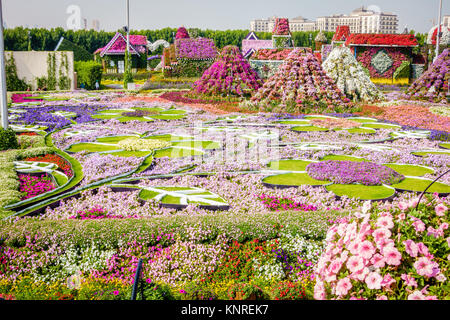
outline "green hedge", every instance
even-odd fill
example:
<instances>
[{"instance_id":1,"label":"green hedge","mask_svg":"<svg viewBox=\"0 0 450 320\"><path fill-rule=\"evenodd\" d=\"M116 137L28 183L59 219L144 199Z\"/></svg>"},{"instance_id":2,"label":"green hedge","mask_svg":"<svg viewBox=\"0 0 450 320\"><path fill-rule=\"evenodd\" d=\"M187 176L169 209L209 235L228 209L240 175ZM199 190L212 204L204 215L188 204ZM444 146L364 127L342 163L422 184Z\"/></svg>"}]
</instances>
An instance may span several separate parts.
<instances>
[{"instance_id":1,"label":"green hedge","mask_svg":"<svg viewBox=\"0 0 450 320\"><path fill-rule=\"evenodd\" d=\"M95 84L97 80L101 84L102 73L103 69L101 64L93 61L76 61L74 64L75 70L77 73L77 80L79 88L84 83L85 88L90 90L95 89Z\"/></svg>"},{"instance_id":2,"label":"green hedge","mask_svg":"<svg viewBox=\"0 0 450 320\"><path fill-rule=\"evenodd\" d=\"M10 128L6 129L2 128L0 128L0 151L12 149L18 149L19 147L18 141L15 132Z\"/></svg>"},{"instance_id":3,"label":"green hedge","mask_svg":"<svg viewBox=\"0 0 450 320\"><path fill-rule=\"evenodd\" d=\"M172 67L174 68L170 70L164 69L164 76L175 77L201 77L204 71L210 67L213 63L215 61L211 59L205 60L183 59L178 59L178 64Z\"/></svg>"},{"instance_id":4,"label":"green hedge","mask_svg":"<svg viewBox=\"0 0 450 320\"><path fill-rule=\"evenodd\" d=\"M74 61L89 61L93 60L93 55L86 50L84 48L77 45L66 39L63 39L62 43L61 44L58 49L58 51L72 51L74 55Z\"/></svg>"}]
</instances>

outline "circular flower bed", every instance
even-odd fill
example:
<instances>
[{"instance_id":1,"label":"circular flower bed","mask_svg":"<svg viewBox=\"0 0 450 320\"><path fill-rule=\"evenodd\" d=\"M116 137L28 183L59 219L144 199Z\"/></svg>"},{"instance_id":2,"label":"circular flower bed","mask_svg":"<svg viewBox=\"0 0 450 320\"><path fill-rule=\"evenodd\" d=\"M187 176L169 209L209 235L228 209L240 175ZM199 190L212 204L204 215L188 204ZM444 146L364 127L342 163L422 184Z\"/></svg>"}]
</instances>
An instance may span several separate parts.
<instances>
[{"instance_id":1,"label":"circular flower bed","mask_svg":"<svg viewBox=\"0 0 450 320\"><path fill-rule=\"evenodd\" d=\"M319 162L307 164L306 170L311 177L317 180L331 181L340 184L348 184L359 183L370 186L375 185L387 184L389 185L398 183L404 179L404 176L398 173L394 170L385 166L376 164L371 162L341 161L328 160Z\"/></svg>"}]
</instances>

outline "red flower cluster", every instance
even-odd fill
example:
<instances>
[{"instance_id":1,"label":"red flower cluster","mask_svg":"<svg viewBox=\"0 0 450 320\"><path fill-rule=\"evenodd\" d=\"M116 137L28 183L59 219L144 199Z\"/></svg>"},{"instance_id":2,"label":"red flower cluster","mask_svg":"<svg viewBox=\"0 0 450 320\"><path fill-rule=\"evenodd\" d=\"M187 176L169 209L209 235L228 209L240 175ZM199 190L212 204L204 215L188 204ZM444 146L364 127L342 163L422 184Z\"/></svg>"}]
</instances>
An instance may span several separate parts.
<instances>
[{"instance_id":1,"label":"red flower cluster","mask_svg":"<svg viewBox=\"0 0 450 320\"><path fill-rule=\"evenodd\" d=\"M350 35L350 30L349 26L337 26L336 31L332 39L332 41L345 41Z\"/></svg>"},{"instance_id":2,"label":"red flower cluster","mask_svg":"<svg viewBox=\"0 0 450 320\"><path fill-rule=\"evenodd\" d=\"M73 176L73 171L72 171L70 163L66 160L60 156L55 154L46 154L46 155L34 157L30 157L23 160L25 161L46 162L56 164L61 171L69 178Z\"/></svg>"},{"instance_id":3,"label":"red flower cluster","mask_svg":"<svg viewBox=\"0 0 450 320\"><path fill-rule=\"evenodd\" d=\"M179 28L178 28L175 38L176 39L190 38L190 37L187 30L185 29L187 28L181 27Z\"/></svg>"},{"instance_id":4,"label":"red flower cluster","mask_svg":"<svg viewBox=\"0 0 450 320\"><path fill-rule=\"evenodd\" d=\"M356 45L375 45L398 46L414 46L418 45L418 42L414 35L406 34L351 34L347 39L345 43L346 47L351 44Z\"/></svg>"}]
</instances>

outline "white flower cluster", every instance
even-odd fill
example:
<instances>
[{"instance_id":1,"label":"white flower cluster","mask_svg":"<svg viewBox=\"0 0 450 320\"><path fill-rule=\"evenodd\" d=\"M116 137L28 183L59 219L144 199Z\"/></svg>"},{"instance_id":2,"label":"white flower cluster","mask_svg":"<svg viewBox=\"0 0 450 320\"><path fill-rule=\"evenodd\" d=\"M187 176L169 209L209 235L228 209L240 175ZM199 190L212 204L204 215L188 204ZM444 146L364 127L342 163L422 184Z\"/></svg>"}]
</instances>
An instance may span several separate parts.
<instances>
[{"instance_id":1,"label":"white flower cluster","mask_svg":"<svg viewBox=\"0 0 450 320\"><path fill-rule=\"evenodd\" d=\"M384 100L384 96L380 90L374 85L364 71L362 67L353 56L349 48L345 47L336 47L331 52L323 63L322 66L326 72L336 83L339 89L347 95L351 99L355 101L363 100L361 101L371 102L379 100Z\"/></svg>"},{"instance_id":2,"label":"white flower cluster","mask_svg":"<svg viewBox=\"0 0 450 320\"><path fill-rule=\"evenodd\" d=\"M317 262L319 258L325 247L325 242L319 242L311 240L306 239L299 235L285 234L281 234L280 241L281 239L280 247L285 251L293 253L297 253L301 255L303 259L308 260L312 262Z\"/></svg>"},{"instance_id":3,"label":"white flower cluster","mask_svg":"<svg viewBox=\"0 0 450 320\"><path fill-rule=\"evenodd\" d=\"M130 138L119 141L118 144L119 148L126 151L150 151L156 149L160 149L168 147L172 144L171 143L166 141L155 139L145 139L133 138Z\"/></svg>"},{"instance_id":4,"label":"white flower cluster","mask_svg":"<svg viewBox=\"0 0 450 320\"><path fill-rule=\"evenodd\" d=\"M253 269L255 273L255 276L261 278L265 279L280 280L285 278L285 274L281 263L276 261L271 261L272 263L268 262L264 264L261 265L261 263L258 258L254 258L253 261Z\"/></svg>"}]
</instances>

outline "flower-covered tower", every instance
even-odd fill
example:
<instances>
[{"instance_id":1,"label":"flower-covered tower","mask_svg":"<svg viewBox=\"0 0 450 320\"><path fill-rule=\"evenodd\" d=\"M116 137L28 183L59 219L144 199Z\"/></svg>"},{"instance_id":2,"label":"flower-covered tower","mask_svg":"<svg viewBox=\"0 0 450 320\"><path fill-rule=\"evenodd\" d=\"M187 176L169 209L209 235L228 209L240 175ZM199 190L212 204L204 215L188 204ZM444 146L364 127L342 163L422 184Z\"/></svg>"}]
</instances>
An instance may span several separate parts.
<instances>
[{"instance_id":1,"label":"flower-covered tower","mask_svg":"<svg viewBox=\"0 0 450 320\"><path fill-rule=\"evenodd\" d=\"M450 49L448 48L441 53L427 71L420 76L408 89L405 94L405 98L417 100L427 100L433 102L445 101L449 89L450 71Z\"/></svg>"},{"instance_id":2,"label":"flower-covered tower","mask_svg":"<svg viewBox=\"0 0 450 320\"><path fill-rule=\"evenodd\" d=\"M273 48L289 48L293 47L291 35L289 25L289 20L286 18L275 18L274 28L272 32L272 38Z\"/></svg>"},{"instance_id":3,"label":"flower-covered tower","mask_svg":"<svg viewBox=\"0 0 450 320\"><path fill-rule=\"evenodd\" d=\"M184 26L181 26L177 31L175 37L175 39L181 39L190 38L189 34L187 30Z\"/></svg>"},{"instance_id":4,"label":"flower-covered tower","mask_svg":"<svg viewBox=\"0 0 450 320\"><path fill-rule=\"evenodd\" d=\"M327 75L313 54L296 48L291 52L275 74L266 81L262 87L251 98L250 106L261 111L300 113L329 111L327 112L343 112L350 111L353 105L350 101L335 84L334 80Z\"/></svg>"},{"instance_id":5,"label":"flower-covered tower","mask_svg":"<svg viewBox=\"0 0 450 320\"><path fill-rule=\"evenodd\" d=\"M262 81L254 70L250 66L248 62L242 55L237 46L225 46L217 59L203 74L201 78L194 83L193 90L195 93L209 96L220 95L225 96L229 95L242 96L249 95L260 88L262 85Z\"/></svg>"},{"instance_id":6,"label":"flower-covered tower","mask_svg":"<svg viewBox=\"0 0 450 320\"><path fill-rule=\"evenodd\" d=\"M339 89L347 95L347 97L355 101L362 101L371 102L384 99L384 96L372 82L361 66L353 56L349 48L345 47L336 47L331 52L322 65L328 76L330 76L336 83Z\"/></svg>"}]
</instances>

